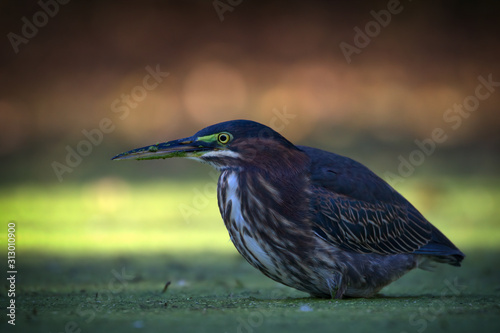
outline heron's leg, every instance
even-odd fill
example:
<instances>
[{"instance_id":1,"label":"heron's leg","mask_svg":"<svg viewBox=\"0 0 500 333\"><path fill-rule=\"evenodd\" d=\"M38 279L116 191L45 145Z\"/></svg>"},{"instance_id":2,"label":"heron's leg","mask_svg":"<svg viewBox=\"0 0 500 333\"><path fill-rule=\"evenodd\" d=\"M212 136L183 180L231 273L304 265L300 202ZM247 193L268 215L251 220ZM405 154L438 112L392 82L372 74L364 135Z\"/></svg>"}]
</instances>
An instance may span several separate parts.
<instances>
[{"instance_id":1,"label":"heron's leg","mask_svg":"<svg viewBox=\"0 0 500 333\"><path fill-rule=\"evenodd\" d=\"M328 279L327 280L327 284L330 291L331 298L340 299L342 299L347 287L347 285L343 282L343 278L341 273L339 272L335 272L332 278Z\"/></svg>"}]
</instances>

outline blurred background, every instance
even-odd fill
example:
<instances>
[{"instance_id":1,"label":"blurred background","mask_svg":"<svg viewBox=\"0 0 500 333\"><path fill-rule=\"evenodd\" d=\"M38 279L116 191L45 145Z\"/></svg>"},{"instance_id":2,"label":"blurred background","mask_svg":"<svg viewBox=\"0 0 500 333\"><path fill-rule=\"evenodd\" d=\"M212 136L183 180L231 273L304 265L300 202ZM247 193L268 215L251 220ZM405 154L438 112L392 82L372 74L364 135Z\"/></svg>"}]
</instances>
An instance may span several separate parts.
<instances>
[{"instance_id":1,"label":"blurred background","mask_svg":"<svg viewBox=\"0 0 500 333\"><path fill-rule=\"evenodd\" d=\"M483 100L471 98L484 81L500 81L499 4L493 1L404 1L389 10L387 1L265 1L74 1L65 4L49 1L1 1L0 6L0 25L3 36L0 51L0 220L17 222L18 250L26 260L48 255L51 269L58 270L58 258L124 256L158 254L164 257L207 252L237 257L217 210L215 187L217 174L206 166L187 161L111 162L110 158L120 152L161 141L185 137L212 123L244 117L271 126L295 143L310 145L350 156L370 167L408 197L428 218L465 251L498 249L500 237L499 209L500 95L499 85L481 89ZM428 143L436 129L441 129L440 142ZM465 103L471 111L454 111L455 106ZM427 142L425 151L414 141Z\"/></svg>"}]
</instances>

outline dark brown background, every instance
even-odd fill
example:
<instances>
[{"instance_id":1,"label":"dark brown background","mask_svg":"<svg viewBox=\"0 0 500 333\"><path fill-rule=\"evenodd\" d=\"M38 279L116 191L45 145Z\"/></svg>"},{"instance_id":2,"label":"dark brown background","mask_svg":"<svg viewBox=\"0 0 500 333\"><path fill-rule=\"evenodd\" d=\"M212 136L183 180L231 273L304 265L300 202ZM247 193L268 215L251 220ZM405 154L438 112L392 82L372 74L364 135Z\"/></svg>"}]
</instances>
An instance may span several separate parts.
<instances>
[{"instance_id":1,"label":"dark brown background","mask_svg":"<svg viewBox=\"0 0 500 333\"><path fill-rule=\"evenodd\" d=\"M5 1L0 4L1 49L0 60L0 155L3 180L58 182L51 164L54 160L64 164L67 146L75 148L85 137L81 131L96 129L103 118L110 118L115 126L72 173L65 174L64 179L75 181L116 173L130 172L108 161L110 157L123 150L188 135L210 124L228 119L246 118L277 126L275 110L284 110L295 117L278 130L295 142L314 145L349 155L369 164L380 173L397 170L399 155L408 156L416 147L413 141L429 138L434 128L443 128L449 137L420 169L443 173L496 174L500 141L500 91L496 91L454 131L442 118L446 110L475 92L479 75L500 81L499 4L493 1L401 1L402 9L380 33L348 63L338 45L343 42L353 44L355 26L363 29L373 18L370 12L387 9L387 1L290 1L242 2L225 13L221 22L212 1L71 1L60 9L16 54L7 36L10 32L21 34L24 16L30 21L41 8L36 1ZM171 74L123 119L110 109L113 101L142 83L147 66L156 67ZM174 170L179 164L164 164L175 176L185 172Z\"/></svg>"}]
</instances>

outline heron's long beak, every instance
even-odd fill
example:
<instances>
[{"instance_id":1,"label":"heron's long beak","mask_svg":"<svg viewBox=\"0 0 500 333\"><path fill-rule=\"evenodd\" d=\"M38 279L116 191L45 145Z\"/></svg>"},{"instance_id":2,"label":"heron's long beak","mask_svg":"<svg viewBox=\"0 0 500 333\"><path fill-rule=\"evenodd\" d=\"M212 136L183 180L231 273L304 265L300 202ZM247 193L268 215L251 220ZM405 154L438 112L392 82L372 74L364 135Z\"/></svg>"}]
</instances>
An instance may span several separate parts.
<instances>
[{"instance_id":1,"label":"heron's long beak","mask_svg":"<svg viewBox=\"0 0 500 333\"><path fill-rule=\"evenodd\" d=\"M207 146L206 142L198 141L192 138L186 138L184 139L175 140L134 149L117 155L112 158L112 160L134 159L139 160L158 159L162 159L176 157L195 157L200 156L214 148Z\"/></svg>"}]
</instances>

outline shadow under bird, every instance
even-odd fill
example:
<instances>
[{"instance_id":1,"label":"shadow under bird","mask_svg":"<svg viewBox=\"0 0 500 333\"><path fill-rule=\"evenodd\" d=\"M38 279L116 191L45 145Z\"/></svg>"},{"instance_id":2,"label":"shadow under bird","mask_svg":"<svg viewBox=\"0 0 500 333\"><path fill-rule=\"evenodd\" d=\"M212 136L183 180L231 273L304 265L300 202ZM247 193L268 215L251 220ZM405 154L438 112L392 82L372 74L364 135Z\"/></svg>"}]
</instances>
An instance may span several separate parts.
<instances>
[{"instance_id":1,"label":"shadow under bird","mask_svg":"<svg viewBox=\"0 0 500 333\"><path fill-rule=\"evenodd\" d=\"M238 251L250 264L275 281L308 293L315 297L332 298L373 296L381 289L414 268L430 269L435 262L459 266L465 255L399 193L365 166L349 158L314 148L295 145L267 126L249 120L235 120L209 126L190 137L135 149L115 156L114 160L135 159L140 160L184 157L210 164L221 172L218 182L218 205L231 239Z\"/></svg>"}]
</instances>

